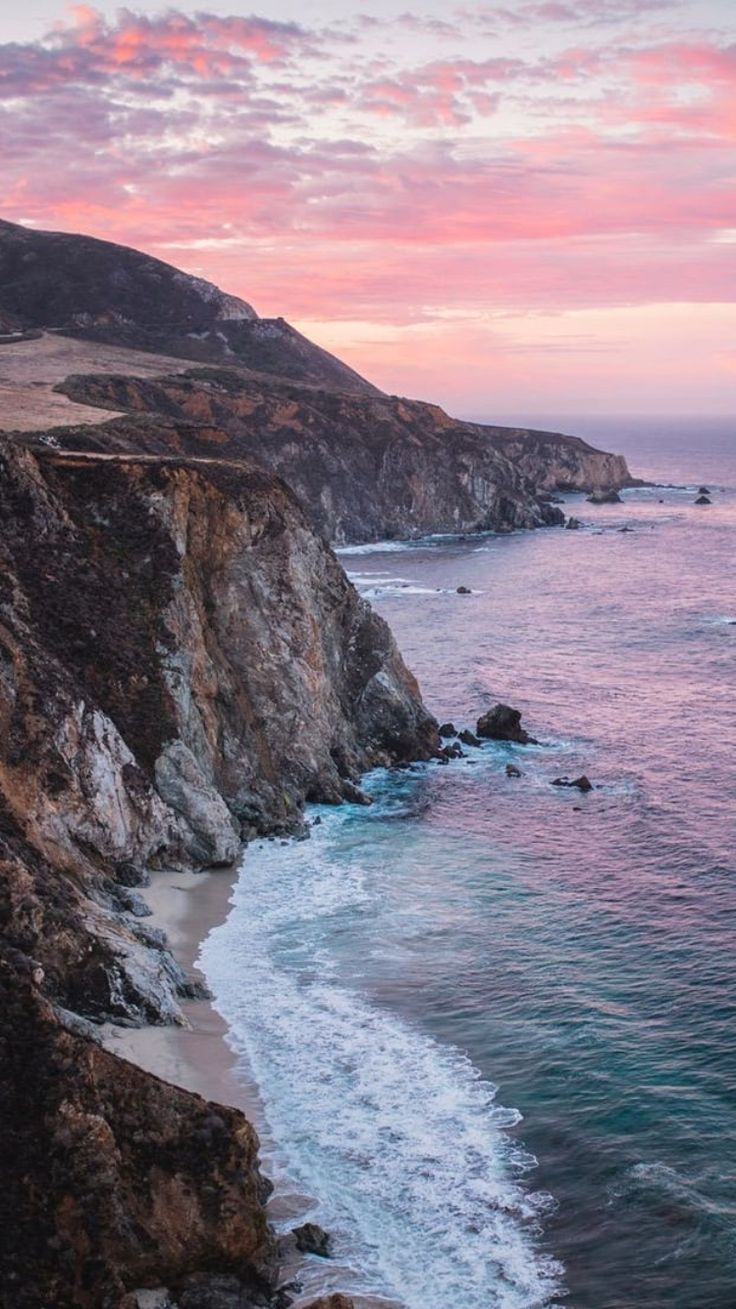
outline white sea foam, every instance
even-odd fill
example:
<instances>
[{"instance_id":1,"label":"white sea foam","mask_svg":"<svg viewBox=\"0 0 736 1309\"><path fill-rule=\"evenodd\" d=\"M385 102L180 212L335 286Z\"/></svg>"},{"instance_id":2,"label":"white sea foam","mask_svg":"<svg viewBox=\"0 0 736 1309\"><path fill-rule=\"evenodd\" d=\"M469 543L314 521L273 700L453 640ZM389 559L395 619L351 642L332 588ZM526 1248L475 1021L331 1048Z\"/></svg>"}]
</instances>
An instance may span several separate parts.
<instances>
[{"instance_id":1,"label":"white sea foam","mask_svg":"<svg viewBox=\"0 0 736 1309\"><path fill-rule=\"evenodd\" d=\"M387 541L335 547L335 553L339 555L360 555L376 553L389 553L405 551L411 549L416 543L408 541L396 541Z\"/></svg>"},{"instance_id":2,"label":"white sea foam","mask_svg":"<svg viewBox=\"0 0 736 1309\"><path fill-rule=\"evenodd\" d=\"M267 842L248 853L228 921L205 941L201 960L218 1006L229 1024L231 1043L247 1060L262 1092L269 1131L279 1150L269 1167L319 1202L313 1215L334 1234L339 1264L319 1267L320 1289L340 1288L398 1298L409 1309L539 1309L552 1304L561 1270L538 1249L538 1223L549 1199L529 1193L520 1180L534 1164L505 1133L521 1116L495 1104L495 1088L483 1080L463 1052L442 1045L375 1003L341 978L334 943L350 915L370 913L374 893L370 874L356 857L333 863L328 856L337 815L326 819L309 842L287 847ZM361 1272L346 1280L345 1262Z\"/></svg>"}]
</instances>

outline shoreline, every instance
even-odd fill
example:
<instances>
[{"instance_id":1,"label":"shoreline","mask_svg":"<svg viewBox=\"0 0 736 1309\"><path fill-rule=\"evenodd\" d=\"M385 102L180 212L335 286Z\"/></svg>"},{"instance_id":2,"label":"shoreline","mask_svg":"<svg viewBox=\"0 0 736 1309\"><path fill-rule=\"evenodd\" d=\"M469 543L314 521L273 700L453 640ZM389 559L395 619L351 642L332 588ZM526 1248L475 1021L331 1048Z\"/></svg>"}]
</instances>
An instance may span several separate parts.
<instances>
[{"instance_id":1,"label":"shoreline","mask_svg":"<svg viewBox=\"0 0 736 1309\"><path fill-rule=\"evenodd\" d=\"M308 1220L316 1205L315 1198L300 1192L282 1176L280 1185L270 1166L273 1148L258 1085L245 1064L231 1049L227 1041L228 1026L211 999L181 1001L185 1025L126 1027L111 1023L102 1025L101 1038L105 1048L157 1077L218 1103L239 1109L254 1126L260 1141L259 1155L265 1175L275 1188L266 1206L267 1218L277 1232ZM166 870L152 872L150 885L139 889L152 914L143 921L166 932L169 949L188 974L205 978L197 963L201 945L211 931L225 921L247 851L245 846L239 862L230 868L199 872ZM341 1288L330 1285L330 1274L351 1266L337 1256L327 1260L299 1253L291 1241L281 1260L280 1285L301 1282L305 1288L294 1293L291 1309L302 1309L320 1295L336 1293ZM358 1309L403 1309L400 1301L343 1291Z\"/></svg>"},{"instance_id":2,"label":"shoreline","mask_svg":"<svg viewBox=\"0 0 736 1309\"><path fill-rule=\"evenodd\" d=\"M103 1026L103 1040L108 1049L159 1077L212 1100L238 1108L252 1120L261 1116L256 1086L234 1075L238 1060L226 1042L227 1026L210 999L181 1001L185 1025L129 1027L108 1023ZM200 947L209 932L224 921L228 912L231 895L240 871L239 863L231 868L213 871L154 871L149 886L140 888L142 896L153 913L143 922L165 931L170 951L188 974L203 975L197 965Z\"/></svg>"}]
</instances>

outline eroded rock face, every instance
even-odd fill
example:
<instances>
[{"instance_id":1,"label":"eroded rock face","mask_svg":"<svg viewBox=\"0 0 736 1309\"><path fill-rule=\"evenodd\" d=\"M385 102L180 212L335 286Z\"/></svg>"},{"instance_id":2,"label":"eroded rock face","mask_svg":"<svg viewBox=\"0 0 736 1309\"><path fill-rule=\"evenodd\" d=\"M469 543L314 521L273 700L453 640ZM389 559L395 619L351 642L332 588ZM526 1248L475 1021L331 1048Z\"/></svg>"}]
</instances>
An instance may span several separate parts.
<instances>
[{"instance_id":1,"label":"eroded rock face","mask_svg":"<svg viewBox=\"0 0 736 1309\"><path fill-rule=\"evenodd\" d=\"M132 450L255 459L284 478L297 493L316 526L335 543L413 536L438 531L455 532L535 527L564 521L558 508L537 497L535 484L494 444L491 430L454 420L436 406L394 397L347 394L243 377L230 370L201 370L156 381L126 377L69 377L62 391L74 400L138 414L158 414L169 423L123 422L108 424L84 435L89 449Z\"/></svg>"},{"instance_id":2,"label":"eroded rock face","mask_svg":"<svg viewBox=\"0 0 736 1309\"><path fill-rule=\"evenodd\" d=\"M366 767L432 754L436 731L385 624L355 592L331 552L310 528L293 496L280 482L251 464L205 466L72 459L51 451L41 458L9 445L0 459L6 630L0 633L0 721L5 720L0 773L10 808L32 821L38 842L74 858L82 847L98 858L145 863L164 856L206 865L233 862L243 832L296 826L305 797L340 800L343 780L355 781Z\"/></svg>"},{"instance_id":3,"label":"eroded rock face","mask_svg":"<svg viewBox=\"0 0 736 1309\"><path fill-rule=\"evenodd\" d=\"M507 429L495 427L490 429L499 448L520 470L533 480L539 490L554 491L616 492L625 487L639 484L632 477L624 457L596 449L580 438L559 433L521 429Z\"/></svg>"},{"instance_id":4,"label":"eroded rock face","mask_svg":"<svg viewBox=\"0 0 736 1309\"><path fill-rule=\"evenodd\" d=\"M66 1030L33 980L26 958L4 947L0 953L0 993L4 1016L0 1035L0 1108L4 1128L0 1145L4 1182L0 1194L0 1256L4 1293L17 1309L56 1305L93 1309L117 1306L126 1292L140 1286L178 1286L199 1267L219 1267L262 1289L272 1284L275 1271L275 1246L262 1205L263 1183L257 1168L257 1137L243 1115L167 1084L99 1047L94 1041Z\"/></svg>"},{"instance_id":5,"label":"eroded rock face","mask_svg":"<svg viewBox=\"0 0 736 1309\"><path fill-rule=\"evenodd\" d=\"M284 483L251 464L72 457L51 449L36 453L6 440L0 447L0 1110L1 1122L0 1267L9 1302L21 1309L50 1305L102 1309L151 1302L156 1287L173 1306L220 1304L227 1290L232 1305L261 1304L274 1279L274 1244L265 1219L255 1133L241 1115L170 1086L105 1051L93 1040L96 1022L176 1022L181 998L196 992L167 950L165 939L145 922L135 888L157 864L210 865L235 860L244 835L299 829L305 798L357 798L359 773L371 765L433 756L440 738L384 622L362 601Z\"/></svg>"}]
</instances>

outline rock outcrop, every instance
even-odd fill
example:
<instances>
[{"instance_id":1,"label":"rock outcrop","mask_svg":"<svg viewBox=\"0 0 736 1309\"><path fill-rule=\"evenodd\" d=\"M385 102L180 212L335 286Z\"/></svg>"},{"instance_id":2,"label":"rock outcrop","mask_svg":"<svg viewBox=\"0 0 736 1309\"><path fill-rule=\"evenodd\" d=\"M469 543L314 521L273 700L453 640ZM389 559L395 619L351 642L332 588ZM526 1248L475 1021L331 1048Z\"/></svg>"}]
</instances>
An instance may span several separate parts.
<instances>
[{"instance_id":1,"label":"rock outcrop","mask_svg":"<svg viewBox=\"0 0 736 1309\"><path fill-rule=\"evenodd\" d=\"M0 1030L0 1109L3 1123L2 1144L3 1185L0 1195L0 1257L4 1303L20 1309L37 1309L41 1306L116 1309L126 1292L138 1286L186 1287L187 1279L202 1268L217 1268L237 1276L244 1285L261 1292L274 1284L275 1245L262 1204L266 1193L257 1165L258 1138L242 1114L166 1084L101 1048L87 1036L67 1029L35 978L27 958L4 948L0 954L0 991L4 1016Z\"/></svg>"},{"instance_id":2,"label":"rock outcrop","mask_svg":"<svg viewBox=\"0 0 736 1309\"><path fill-rule=\"evenodd\" d=\"M19 331L52 331L96 343L227 367L192 370L187 379L166 377L159 383L133 385L128 375L95 380L76 378L66 392L82 404L189 419L191 436L180 448L181 453L210 453L195 447L226 435L229 459L249 455L284 477L297 492L318 528L339 543L446 532L515 529L564 522L549 493L558 489L613 492L632 482L625 460L563 434L460 422L433 405L386 396L348 367L303 337L281 318L263 319L245 302L148 255L85 236L35 231L0 221L0 319Z\"/></svg>"},{"instance_id":3,"label":"rock outcrop","mask_svg":"<svg viewBox=\"0 0 736 1309\"><path fill-rule=\"evenodd\" d=\"M580 438L560 433L533 430L491 427L486 429L501 452L526 476L532 480L538 491L599 492L618 491L626 487L640 484L631 474L623 456L600 451Z\"/></svg>"},{"instance_id":4,"label":"rock outcrop","mask_svg":"<svg viewBox=\"0 0 736 1309\"><path fill-rule=\"evenodd\" d=\"M535 738L531 737L521 725L521 711L504 704L496 704L478 719L476 728L477 736L486 739L512 742L520 744L538 744Z\"/></svg>"},{"instance_id":5,"label":"rock outcrop","mask_svg":"<svg viewBox=\"0 0 736 1309\"><path fill-rule=\"evenodd\" d=\"M101 425L84 437L88 448L183 452L205 457L216 451L230 459L252 457L282 476L298 494L316 526L336 543L416 536L436 532L461 532L534 527L564 522L560 509L537 497L535 485L496 446L485 429L453 420L438 407L395 397L366 397L271 382L266 386L226 370L201 370L185 377L175 376L157 380L98 376L69 378L62 389L72 400L137 415L154 414L168 420L168 425L143 421ZM77 433L59 436L60 441L78 443Z\"/></svg>"},{"instance_id":6,"label":"rock outcrop","mask_svg":"<svg viewBox=\"0 0 736 1309\"><path fill-rule=\"evenodd\" d=\"M0 1111L4 1127L0 1262L11 1304L26 1309L44 1305L115 1308L140 1287L167 1286L180 1309L217 1302L200 1277L226 1276L243 1290L232 1303L246 1304L250 1289L272 1285L274 1245L264 1217L255 1135L242 1116L165 1084L96 1046L96 1022L176 1022L181 997L197 992L147 923L134 889L157 866L232 863L248 834L299 830L306 797L340 803L367 766L433 756L438 744L436 729L385 625L361 599L285 484L250 462L85 457L5 442L0 447L0 917L4 997L0 1039Z\"/></svg>"}]
</instances>

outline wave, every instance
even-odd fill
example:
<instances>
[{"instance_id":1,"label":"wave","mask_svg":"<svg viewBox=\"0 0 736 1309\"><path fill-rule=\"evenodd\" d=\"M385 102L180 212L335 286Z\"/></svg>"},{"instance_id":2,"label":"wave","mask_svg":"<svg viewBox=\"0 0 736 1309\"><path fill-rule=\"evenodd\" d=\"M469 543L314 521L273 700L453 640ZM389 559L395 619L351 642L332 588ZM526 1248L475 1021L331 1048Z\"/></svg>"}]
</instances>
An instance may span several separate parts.
<instances>
[{"instance_id":1,"label":"wave","mask_svg":"<svg viewBox=\"0 0 736 1309\"><path fill-rule=\"evenodd\" d=\"M387 541L333 547L334 551L338 556L347 555L360 555L378 553L391 553L409 550L422 543L410 541L396 541L391 540Z\"/></svg>"},{"instance_id":2,"label":"wave","mask_svg":"<svg viewBox=\"0 0 736 1309\"><path fill-rule=\"evenodd\" d=\"M528 1192L522 1180L537 1162L510 1139L505 1129L519 1124L520 1113L497 1105L494 1086L483 1079L463 1052L441 1044L377 1005L339 977L339 938L353 915L371 913L372 883L357 855L346 860L342 846L335 858L335 826L346 820L339 814L325 816L310 840L287 847L265 842L249 849L228 920L203 945L201 962L219 1009L229 1025L231 1046L245 1057L262 1094L269 1131L278 1145L271 1169L316 1200L312 1214L334 1234L337 1257L333 1271L319 1266L320 1291L335 1289L397 1298L410 1309L540 1309L553 1303L561 1278L561 1267L539 1249L539 1220L552 1203L549 1197ZM355 1270L347 1286L344 1259Z\"/></svg>"}]
</instances>

